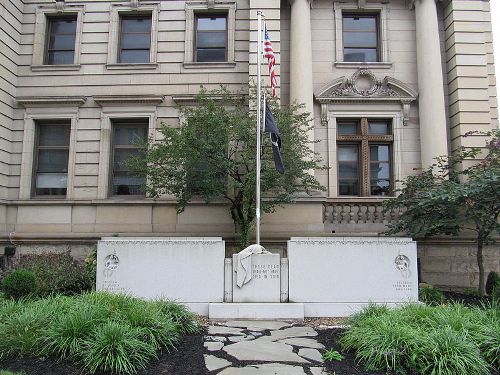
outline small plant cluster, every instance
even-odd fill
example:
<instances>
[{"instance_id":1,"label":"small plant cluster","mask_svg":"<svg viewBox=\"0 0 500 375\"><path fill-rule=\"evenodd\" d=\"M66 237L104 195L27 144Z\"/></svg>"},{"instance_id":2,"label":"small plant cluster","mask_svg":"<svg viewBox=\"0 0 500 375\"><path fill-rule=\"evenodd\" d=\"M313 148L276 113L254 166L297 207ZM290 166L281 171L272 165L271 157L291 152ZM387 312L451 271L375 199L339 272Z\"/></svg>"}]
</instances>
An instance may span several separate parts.
<instances>
[{"instance_id":1,"label":"small plant cluster","mask_svg":"<svg viewBox=\"0 0 500 375\"><path fill-rule=\"evenodd\" d=\"M64 253L47 253L32 255L23 255L12 264L6 274L2 281L1 288L7 297L17 299L28 296L39 297L43 297L55 293L70 295L78 294L84 291L91 291L95 284L95 267L91 264L86 264L76 261L69 252Z\"/></svg>"},{"instance_id":2,"label":"small plant cluster","mask_svg":"<svg viewBox=\"0 0 500 375\"><path fill-rule=\"evenodd\" d=\"M493 271L488 274L485 290L486 288L486 293L490 295L493 299L500 300L500 276L499 274Z\"/></svg>"},{"instance_id":3,"label":"small plant cluster","mask_svg":"<svg viewBox=\"0 0 500 375\"><path fill-rule=\"evenodd\" d=\"M423 375L455 375L459 374L480 375L490 374L492 369L500 369L500 306L495 301L489 306L469 308L459 304L450 304L433 307L423 304L410 304L398 309L391 310L384 306L371 305L350 319L351 328L342 335L340 342L343 351L355 350L356 360L364 364L367 371L389 371L399 373L413 372Z\"/></svg>"},{"instance_id":4,"label":"small plant cluster","mask_svg":"<svg viewBox=\"0 0 500 375\"><path fill-rule=\"evenodd\" d=\"M122 295L114 295L102 292L94 292L73 296L54 295L44 299L34 300L0 300L0 359L12 357L35 356L44 357L48 356L72 361L80 366L88 373L104 371L120 374L134 374L141 368L145 368L151 359L156 357L160 351L172 349L181 336L199 330L194 317L184 306L168 301L161 300L148 302L140 299Z\"/></svg>"},{"instance_id":5,"label":"small plant cluster","mask_svg":"<svg viewBox=\"0 0 500 375\"><path fill-rule=\"evenodd\" d=\"M427 305L436 306L445 303L445 297L443 293L438 289L434 288L431 284L421 284L419 287L419 301L426 303Z\"/></svg>"},{"instance_id":6,"label":"small plant cluster","mask_svg":"<svg viewBox=\"0 0 500 375\"><path fill-rule=\"evenodd\" d=\"M325 362L326 361L330 361L328 362L337 361L342 361L344 358L344 356L340 353L337 351L333 349L329 349L324 352L322 356Z\"/></svg>"}]
</instances>

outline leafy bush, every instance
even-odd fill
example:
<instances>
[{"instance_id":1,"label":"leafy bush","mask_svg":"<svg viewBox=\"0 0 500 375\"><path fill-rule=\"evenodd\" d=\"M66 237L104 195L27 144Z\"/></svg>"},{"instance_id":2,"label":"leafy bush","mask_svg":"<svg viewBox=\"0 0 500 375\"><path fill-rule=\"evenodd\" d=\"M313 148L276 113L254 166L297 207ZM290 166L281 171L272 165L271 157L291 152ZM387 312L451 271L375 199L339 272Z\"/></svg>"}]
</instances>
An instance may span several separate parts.
<instances>
[{"instance_id":1,"label":"leafy bush","mask_svg":"<svg viewBox=\"0 0 500 375\"><path fill-rule=\"evenodd\" d=\"M24 371L22 372L13 372L5 370L0 370L0 375L26 375Z\"/></svg>"},{"instance_id":2,"label":"leafy bush","mask_svg":"<svg viewBox=\"0 0 500 375\"><path fill-rule=\"evenodd\" d=\"M493 271L489 273L487 277L485 289L487 294L492 295L493 295L495 289L496 289L500 288L500 276L495 272Z\"/></svg>"},{"instance_id":3,"label":"leafy bush","mask_svg":"<svg viewBox=\"0 0 500 375\"><path fill-rule=\"evenodd\" d=\"M324 352L322 356L325 362L326 361L342 361L344 358L344 356L337 351L332 349L329 349Z\"/></svg>"},{"instance_id":4,"label":"leafy bush","mask_svg":"<svg viewBox=\"0 0 500 375\"><path fill-rule=\"evenodd\" d=\"M9 274L3 279L1 287L5 294L7 298L12 298L16 300L30 295L34 294L36 290L36 281L34 273L28 270L24 269L18 269L13 272Z\"/></svg>"},{"instance_id":5,"label":"leafy bush","mask_svg":"<svg viewBox=\"0 0 500 375\"><path fill-rule=\"evenodd\" d=\"M69 252L64 253L48 253L33 255L23 255L10 267L6 277L12 272L19 268L29 270L34 274L36 281L36 286L35 295L41 297L46 296L52 293L59 293L69 295L77 294L86 291L92 290L95 284L95 273L89 268L74 259Z\"/></svg>"},{"instance_id":6,"label":"leafy bush","mask_svg":"<svg viewBox=\"0 0 500 375\"><path fill-rule=\"evenodd\" d=\"M146 366L150 359L156 356L159 351L172 349L183 333L198 329L191 313L184 307L168 301L159 301L149 302L129 296L108 294L103 292L95 292L72 296L54 295L44 299L15 301L9 300L0 300L0 358L20 356L49 356L73 361L82 367L83 372L109 371L115 373L131 374Z\"/></svg>"},{"instance_id":7,"label":"leafy bush","mask_svg":"<svg viewBox=\"0 0 500 375\"><path fill-rule=\"evenodd\" d=\"M439 290L429 285L430 286L426 286L419 288L419 301L423 302L429 305L434 306L442 304L445 300L445 297L443 293Z\"/></svg>"},{"instance_id":8,"label":"leafy bush","mask_svg":"<svg viewBox=\"0 0 500 375\"><path fill-rule=\"evenodd\" d=\"M413 372L423 375L438 375L465 374L476 375L489 374L492 368L498 368L500 355L500 310L497 302L481 307L469 308L459 304L440 305L435 307L419 304L410 304L395 310L374 309L372 305L351 320L352 327L341 336L340 343L343 350L354 350L357 361L362 362L367 370L374 371Z\"/></svg>"}]
</instances>

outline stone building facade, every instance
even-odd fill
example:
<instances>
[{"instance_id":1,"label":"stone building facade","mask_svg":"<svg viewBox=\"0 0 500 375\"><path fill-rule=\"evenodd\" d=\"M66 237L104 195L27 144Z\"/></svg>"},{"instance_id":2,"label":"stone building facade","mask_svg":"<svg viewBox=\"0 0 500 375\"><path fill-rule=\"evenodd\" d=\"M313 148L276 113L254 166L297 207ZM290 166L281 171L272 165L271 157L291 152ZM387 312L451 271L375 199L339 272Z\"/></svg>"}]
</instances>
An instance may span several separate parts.
<instances>
[{"instance_id":1,"label":"stone building facade","mask_svg":"<svg viewBox=\"0 0 500 375\"><path fill-rule=\"evenodd\" d=\"M471 130L487 131L498 127L498 117L489 0L289 0L133 0L129 1L73 0L5 0L0 6L0 241L17 245L17 253L68 248L81 257L103 236L222 236L230 243L235 228L224 204L194 202L178 216L173 199L150 200L136 191L138 181L119 168L118 160L134 150L126 134L155 136L160 123L179 127L177 105L191 102L201 85L212 89L222 84L235 91L255 80L257 72L257 10L263 11L276 56L280 102L302 101L315 120L309 136L328 169L314 172L327 191L310 197L298 198L296 203L263 218L262 238L271 249L284 249L289 236L320 236L377 235L398 213L382 215L380 203L389 196L397 181L432 163L433 158L460 147L484 146L484 136L462 137ZM467 237L436 239L418 244L422 279L434 284L468 288L477 282L474 244ZM499 246L491 246L485 256L486 269L500 271Z\"/></svg>"}]
</instances>

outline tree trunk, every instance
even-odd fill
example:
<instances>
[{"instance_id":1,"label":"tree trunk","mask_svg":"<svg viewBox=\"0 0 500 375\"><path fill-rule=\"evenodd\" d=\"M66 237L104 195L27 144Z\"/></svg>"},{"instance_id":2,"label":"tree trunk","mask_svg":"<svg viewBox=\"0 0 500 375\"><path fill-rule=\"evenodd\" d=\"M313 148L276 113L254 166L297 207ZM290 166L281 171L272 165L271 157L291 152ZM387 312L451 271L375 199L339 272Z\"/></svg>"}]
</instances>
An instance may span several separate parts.
<instances>
[{"instance_id":1,"label":"tree trunk","mask_svg":"<svg viewBox=\"0 0 500 375\"><path fill-rule=\"evenodd\" d=\"M483 260L483 239L479 239L477 245L477 262L479 270L479 285L478 290L481 296L485 296L485 276Z\"/></svg>"}]
</instances>

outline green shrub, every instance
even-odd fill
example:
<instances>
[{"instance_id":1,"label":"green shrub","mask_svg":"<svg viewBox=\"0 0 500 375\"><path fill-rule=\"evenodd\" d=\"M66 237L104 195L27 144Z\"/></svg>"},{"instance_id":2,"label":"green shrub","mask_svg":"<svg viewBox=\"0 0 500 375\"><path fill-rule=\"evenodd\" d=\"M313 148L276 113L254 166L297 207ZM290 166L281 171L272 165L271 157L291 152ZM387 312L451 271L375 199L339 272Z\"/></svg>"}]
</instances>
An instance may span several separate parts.
<instances>
[{"instance_id":1,"label":"green shrub","mask_svg":"<svg viewBox=\"0 0 500 375\"><path fill-rule=\"evenodd\" d=\"M487 294L489 295L493 295L494 291L496 288L500 288L500 277L497 272L492 271L488 274L487 278L485 288Z\"/></svg>"},{"instance_id":2,"label":"green shrub","mask_svg":"<svg viewBox=\"0 0 500 375\"><path fill-rule=\"evenodd\" d=\"M461 334L449 326L444 326L429 332L422 341L420 346L416 347L413 353L418 360L415 362L419 373L424 374L455 375L459 374L480 375L485 375L490 373L489 367L485 360L481 357L479 350L472 341L468 340L466 335Z\"/></svg>"},{"instance_id":3,"label":"green shrub","mask_svg":"<svg viewBox=\"0 0 500 375\"><path fill-rule=\"evenodd\" d=\"M419 301L423 302L429 305L434 306L444 303L445 299L445 297L443 293L439 290L431 286L426 286L419 288Z\"/></svg>"},{"instance_id":4,"label":"green shrub","mask_svg":"<svg viewBox=\"0 0 500 375\"><path fill-rule=\"evenodd\" d=\"M468 308L460 304L450 304L433 307L421 304L410 304L398 309L384 311L370 307L358 314L350 329L342 334L340 341L343 350L355 350L356 360L364 364L366 369L372 371L414 372L422 375L489 374L492 368L499 368L500 348L500 307L498 302L494 301L481 307Z\"/></svg>"},{"instance_id":5,"label":"green shrub","mask_svg":"<svg viewBox=\"0 0 500 375\"><path fill-rule=\"evenodd\" d=\"M336 361L342 361L344 358L344 356L337 351L332 349L329 349L324 352L322 356L324 361L331 361L329 362Z\"/></svg>"},{"instance_id":6,"label":"green shrub","mask_svg":"<svg viewBox=\"0 0 500 375\"><path fill-rule=\"evenodd\" d=\"M130 325L123 322L108 321L103 325L97 327L89 338L83 342L83 359L84 367L93 374L98 370L109 371L115 373L131 374L136 373L139 368L145 368L151 358L155 357L156 353L156 348L151 344L142 340L148 333L143 329L139 328L135 328Z\"/></svg>"},{"instance_id":7,"label":"green shrub","mask_svg":"<svg viewBox=\"0 0 500 375\"><path fill-rule=\"evenodd\" d=\"M186 334L194 333L198 332L200 328L196 321L193 313L184 305L176 303L171 301L165 300L161 300L156 302L157 306L161 309L162 313L170 317L179 327L181 333Z\"/></svg>"},{"instance_id":8,"label":"green shrub","mask_svg":"<svg viewBox=\"0 0 500 375\"><path fill-rule=\"evenodd\" d=\"M36 282L35 275L31 271L24 269L17 269L5 277L2 282L2 289L5 294L7 298L12 298L16 300L34 294L36 290Z\"/></svg>"},{"instance_id":9,"label":"green shrub","mask_svg":"<svg viewBox=\"0 0 500 375\"><path fill-rule=\"evenodd\" d=\"M65 253L47 253L21 256L10 268L7 275L19 268L29 270L34 274L36 281L36 286L35 295L41 297L49 295L52 293L59 293L69 295L79 294L83 291L87 291L92 290L95 284L95 274L87 267L73 258L68 251Z\"/></svg>"},{"instance_id":10,"label":"green shrub","mask_svg":"<svg viewBox=\"0 0 500 375\"><path fill-rule=\"evenodd\" d=\"M6 370L0 370L0 375L26 375L26 373L24 371L20 372L13 372Z\"/></svg>"}]
</instances>

